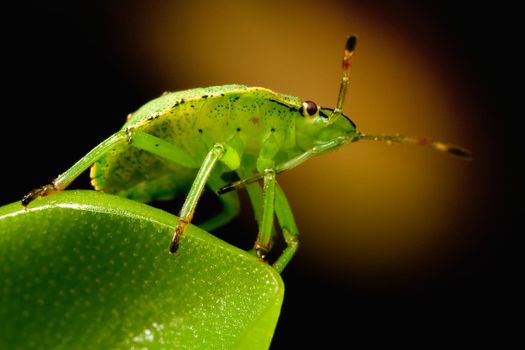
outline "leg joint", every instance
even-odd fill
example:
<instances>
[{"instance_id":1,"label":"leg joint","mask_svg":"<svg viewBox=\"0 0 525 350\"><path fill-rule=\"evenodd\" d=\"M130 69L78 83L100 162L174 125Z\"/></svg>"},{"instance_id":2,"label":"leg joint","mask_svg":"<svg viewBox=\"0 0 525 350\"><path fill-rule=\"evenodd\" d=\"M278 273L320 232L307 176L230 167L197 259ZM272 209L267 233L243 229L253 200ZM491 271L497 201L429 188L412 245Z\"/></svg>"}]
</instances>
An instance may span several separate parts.
<instances>
[{"instance_id":1,"label":"leg joint","mask_svg":"<svg viewBox=\"0 0 525 350\"><path fill-rule=\"evenodd\" d=\"M264 175L265 179L269 180L273 180L274 179L276 175L276 171L272 168L269 168L264 170Z\"/></svg>"},{"instance_id":2,"label":"leg joint","mask_svg":"<svg viewBox=\"0 0 525 350\"><path fill-rule=\"evenodd\" d=\"M128 126L125 130L126 135L127 139L127 143L131 144L132 143L133 133L133 128L132 126Z\"/></svg>"},{"instance_id":3,"label":"leg joint","mask_svg":"<svg viewBox=\"0 0 525 350\"><path fill-rule=\"evenodd\" d=\"M298 236L299 233L288 229L289 228L283 227L282 228L282 232L285 242L289 245L297 245L299 241Z\"/></svg>"},{"instance_id":4,"label":"leg joint","mask_svg":"<svg viewBox=\"0 0 525 350\"><path fill-rule=\"evenodd\" d=\"M216 143L213 147L212 151L216 156L221 157L225 152L225 147L224 145L220 143Z\"/></svg>"}]
</instances>

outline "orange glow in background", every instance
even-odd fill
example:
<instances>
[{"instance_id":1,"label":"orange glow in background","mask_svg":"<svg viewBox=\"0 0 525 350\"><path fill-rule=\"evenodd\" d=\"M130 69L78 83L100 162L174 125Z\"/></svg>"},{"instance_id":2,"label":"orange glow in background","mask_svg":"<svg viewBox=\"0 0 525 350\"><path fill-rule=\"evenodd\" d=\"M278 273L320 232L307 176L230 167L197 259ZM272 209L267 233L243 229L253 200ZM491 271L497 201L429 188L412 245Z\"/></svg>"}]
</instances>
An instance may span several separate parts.
<instances>
[{"instance_id":1,"label":"orange glow in background","mask_svg":"<svg viewBox=\"0 0 525 350\"><path fill-rule=\"evenodd\" d=\"M420 37L415 33L407 33L395 23L373 17L373 13L365 7L334 1L315 2L247 1L201 1L189 3L168 2L154 3L138 2L121 17L117 11L115 44L119 47L124 62L152 87L152 97L163 89L172 90L235 83L271 88L275 91L313 100L324 106L333 107L336 101L341 71L340 65L345 39L349 33L356 33L359 38L345 111L350 115L361 131L375 133L400 133L413 136L428 136L470 148L476 157L484 155L483 146L471 129L477 116L465 106L464 100L469 99L468 90L446 48L436 47L433 38ZM476 165L418 147L362 142L310 161L278 178L290 201L301 233L298 263L343 278L353 275L395 278L399 275L431 274L436 266L461 254L462 242L470 240L461 229L475 215Z\"/></svg>"},{"instance_id":2,"label":"orange glow in background","mask_svg":"<svg viewBox=\"0 0 525 350\"><path fill-rule=\"evenodd\" d=\"M501 312L516 309L510 297L517 275L510 271L518 264L511 261L511 236L520 232L521 222L513 222L515 212L523 209L521 171L513 169L524 158L516 144L523 138L512 124L521 115L507 107L515 87L506 81L518 72L511 65L516 45L511 33L520 33L506 17L513 11L502 4L448 1L426 2L411 0L392 1L253 1L96 0L85 2L44 3L12 9L0 24L6 38L2 41L3 75L2 163L3 204L10 203L63 171L124 124L126 115L165 91L234 83L264 87L333 108L337 100L345 38L354 32L358 37L349 92L344 109L362 132L425 136L469 149L475 158L470 163L421 147L361 141L309 161L277 177L290 202L301 235L298 253L282 274L287 290L274 341L276 348L299 348L316 340L326 342L322 348L354 348L354 339L395 341L384 334L391 333L404 341L421 336L420 348L437 339L456 341L456 335L470 343L489 335L508 318ZM244 191L241 216L215 234L246 250L254 243L257 227ZM198 206L195 221L213 214L217 203L202 201ZM162 204L163 209L176 214L184 198ZM90 188L86 173L71 187Z\"/></svg>"}]
</instances>

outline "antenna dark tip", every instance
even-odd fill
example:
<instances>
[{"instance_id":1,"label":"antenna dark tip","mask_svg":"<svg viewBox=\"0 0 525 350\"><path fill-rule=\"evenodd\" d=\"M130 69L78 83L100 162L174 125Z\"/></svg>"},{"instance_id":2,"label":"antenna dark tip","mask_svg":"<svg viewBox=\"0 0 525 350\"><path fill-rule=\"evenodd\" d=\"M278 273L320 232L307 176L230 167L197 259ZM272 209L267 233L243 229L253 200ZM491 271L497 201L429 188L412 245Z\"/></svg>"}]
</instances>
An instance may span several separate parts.
<instances>
[{"instance_id":1,"label":"antenna dark tip","mask_svg":"<svg viewBox=\"0 0 525 350\"><path fill-rule=\"evenodd\" d=\"M227 185L221 188L216 191L217 195L221 195L232 191L235 190L235 186L231 184L229 185Z\"/></svg>"},{"instance_id":2,"label":"antenna dark tip","mask_svg":"<svg viewBox=\"0 0 525 350\"><path fill-rule=\"evenodd\" d=\"M356 35L352 35L347 38L345 47L344 54L342 61L342 76L341 80L339 93L336 106L333 112L342 114L342 111L347 89L349 84L349 78L351 69L353 52L355 48L357 39Z\"/></svg>"},{"instance_id":3,"label":"antenna dark tip","mask_svg":"<svg viewBox=\"0 0 525 350\"><path fill-rule=\"evenodd\" d=\"M471 160L472 158L471 154L469 151L457 146L440 142L431 142L433 143L428 144L435 149L441 151L446 152L449 154L462 159L465 160ZM418 142L418 144L423 145L425 144L422 144Z\"/></svg>"},{"instance_id":4,"label":"antenna dark tip","mask_svg":"<svg viewBox=\"0 0 525 350\"><path fill-rule=\"evenodd\" d=\"M456 157L460 158L464 160L472 160L472 156L470 152L466 150L455 146L452 146L447 149L447 151L448 153Z\"/></svg>"},{"instance_id":5,"label":"antenna dark tip","mask_svg":"<svg viewBox=\"0 0 525 350\"><path fill-rule=\"evenodd\" d=\"M356 46L357 38L355 35L348 36L345 49L349 52L353 52L354 51Z\"/></svg>"}]
</instances>

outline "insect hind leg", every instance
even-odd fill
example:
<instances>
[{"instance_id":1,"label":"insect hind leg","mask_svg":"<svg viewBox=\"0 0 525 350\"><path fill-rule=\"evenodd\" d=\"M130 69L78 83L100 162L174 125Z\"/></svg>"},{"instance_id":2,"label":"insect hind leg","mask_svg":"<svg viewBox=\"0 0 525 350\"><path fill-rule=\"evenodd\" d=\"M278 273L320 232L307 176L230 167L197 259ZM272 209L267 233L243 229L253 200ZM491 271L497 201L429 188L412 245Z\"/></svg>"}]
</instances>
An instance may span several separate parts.
<instances>
[{"instance_id":1,"label":"insect hind leg","mask_svg":"<svg viewBox=\"0 0 525 350\"><path fill-rule=\"evenodd\" d=\"M299 233L288 201L284 193L278 184L277 184L275 192L275 212L287 246L274 263L273 266L280 274L293 257L298 248L298 237Z\"/></svg>"},{"instance_id":2,"label":"insect hind leg","mask_svg":"<svg viewBox=\"0 0 525 350\"><path fill-rule=\"evenodd\" d=\"M23 197L21 203L26 208L36 198L49 195L55 192L61 191L68 187L80 174L88 168L109 150L118 144L128 142L126 133L123 131L119 131L108 138L99 144L67 170L56 178L52 183L33 190Z\"/></svg>"}]
</instances>

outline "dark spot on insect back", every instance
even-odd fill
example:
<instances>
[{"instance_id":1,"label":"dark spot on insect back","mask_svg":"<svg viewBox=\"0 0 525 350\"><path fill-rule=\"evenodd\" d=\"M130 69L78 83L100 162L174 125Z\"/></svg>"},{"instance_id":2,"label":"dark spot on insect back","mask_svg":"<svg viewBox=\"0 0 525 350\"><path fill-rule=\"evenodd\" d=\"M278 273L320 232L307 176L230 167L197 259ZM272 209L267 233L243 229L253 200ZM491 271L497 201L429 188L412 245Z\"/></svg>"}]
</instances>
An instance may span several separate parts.
<instances>
[{"instance_id":1,"label":"dark spot on insect back","mask_svg":"<svg viewBox=\"0 0 525 350\"><path fill-rule=\"evenodd\" d=\"M296 107L288 105L282 102L275 100L270 99L269 101L275 103L279 105L287 108L291 111L293 112L294 111L299 110Z\"/></svg>"},{"instance_id":2,"label":"dark spot on insect back","mask_svg":"<svg viewBox=\"0 0 525 350\"><path fill-rule=\"evenodd\" d=\"M153 113L146 119L149 121L153 120L159 117L160 117L160 113L156 112L154 113Z\"/></svg>"},{"instance_id":3,"label":"dark spot on insect back","mask_svg":"<svg viewBox=\"0 0 525 350\"><path fill-rule=\"evenodd\" d=\"M271 128L270 130L271 132L275 132L275 128Z\"/></svg>"},{"instance_id":4,"label":"dark spot on insect back","mask_svg":"<svg viewBox=\"0 0 525 350\"><path fill-rule=\"evenodd\" d=\"M236 132L240 132L241 130L242 129L238 127L236 130L238 131Z\"/></svg>"},{"instance_id":5,"label":"dark spot on insect back","mask_svg":"<svg viewBox=\"0 0 525 350\"><path fill-rule=\"evenodd\" d=\"M200 97L204 99L208 98L208 95L203 95Z\"/></svg>"},{"instance_id":6,"label":"dark spot on insect back","mask_svg":"<svg viewBox=\"0 0 525 350\"><path fill-rule=\"evenodd\" d=\"M198 129L198 131L201 135L203 132L203 130L202 129Z\"/></svg>"},{"instance_id":7,"label":"dark spot on insect back","mask_svg":"<svg viewBox=\"0 0 525 350\"><path fill-rule=\"evenodd\" d=\"M173 104L171 108L175 108L176 107L180 104L182 104L186 101L183 99L179 99L181 100L178 100Z\"/></svg>"}]
</instances>

